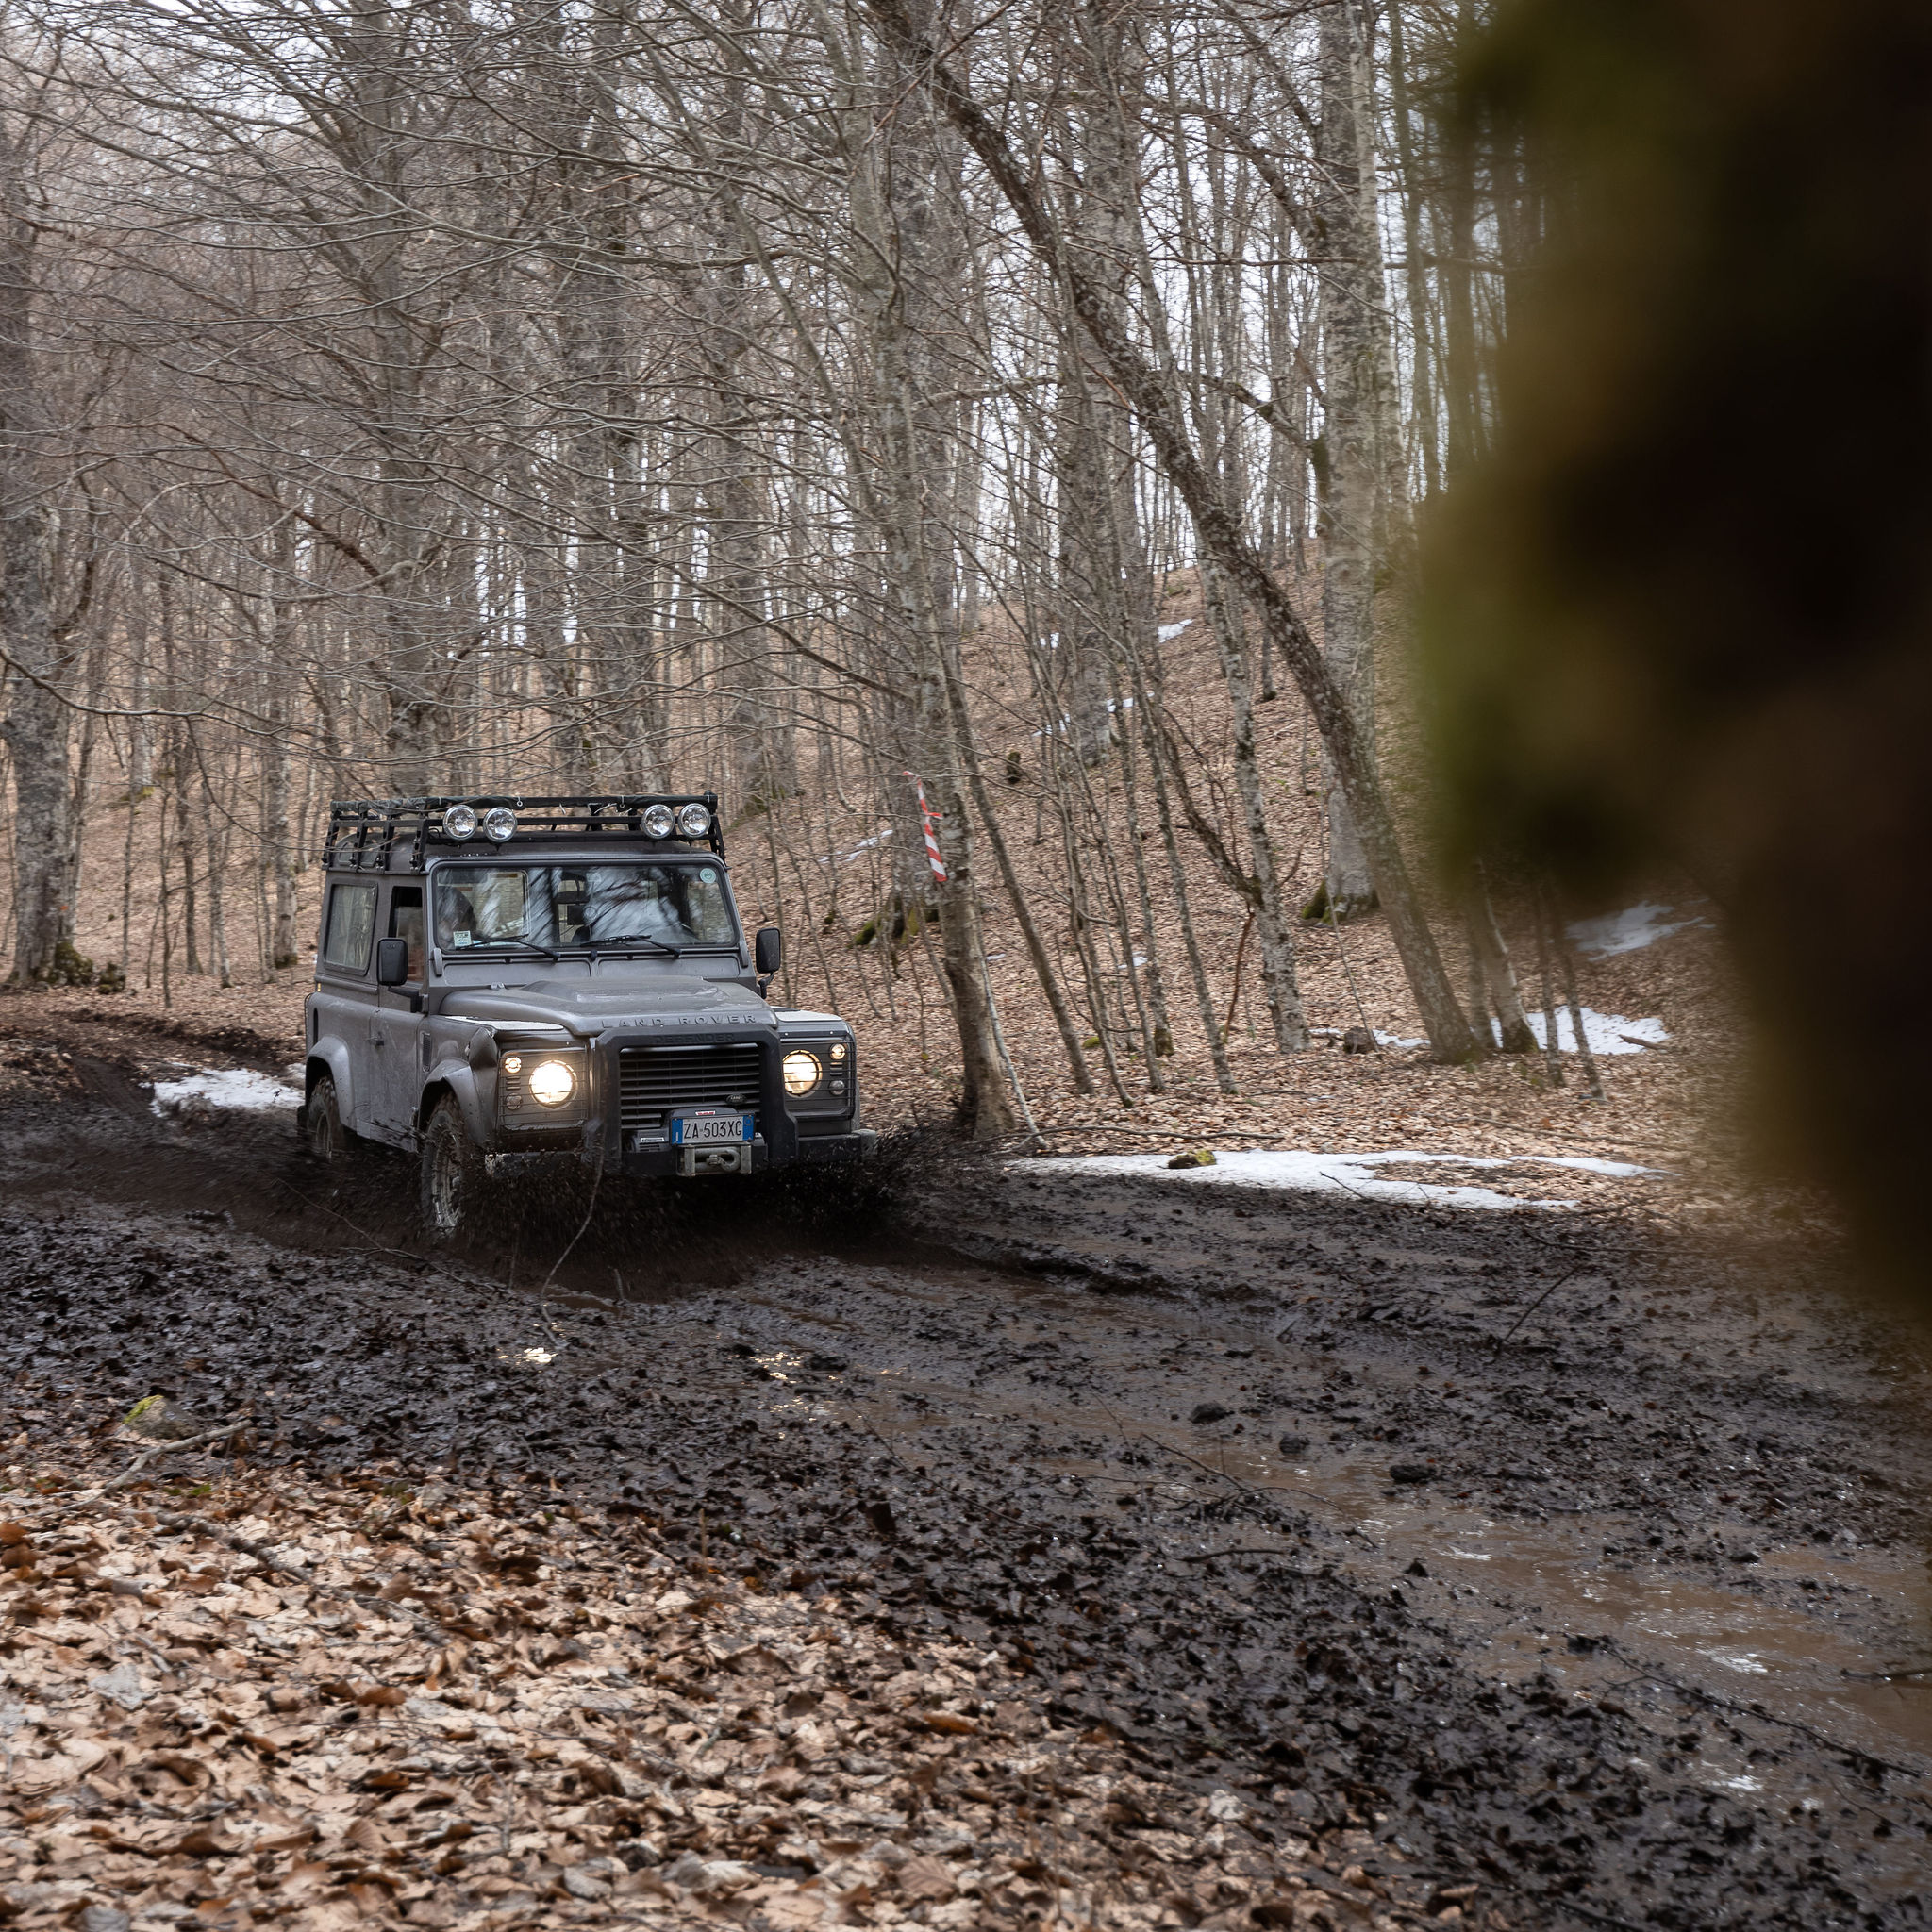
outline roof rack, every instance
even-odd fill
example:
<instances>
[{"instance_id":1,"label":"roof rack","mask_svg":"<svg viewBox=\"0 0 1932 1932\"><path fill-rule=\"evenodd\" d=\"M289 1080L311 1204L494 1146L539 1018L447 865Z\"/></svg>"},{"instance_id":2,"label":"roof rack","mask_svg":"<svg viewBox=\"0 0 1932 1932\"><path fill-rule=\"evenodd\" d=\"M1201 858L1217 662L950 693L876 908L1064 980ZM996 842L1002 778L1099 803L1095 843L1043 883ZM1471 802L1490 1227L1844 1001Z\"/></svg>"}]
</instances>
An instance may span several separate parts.
<instances>
[{"instance_id":1,"label":"roof rack","mask_svg":"<svg viewBox=\"0 0 1932 1932\"><path fill-rule=\"evenodd\" d=\"M723 858L723 844L715 793L696 794L431 797L333 801L321 861L325 869L389 872L397 849L405 845L408 867L424 871L432 846L486 853L558 839L644 838L641 816L649 807L704 805L709 816L709 831L700 840L677 839L676 842L706 847ZM492 808L506 807L515 814L516 829L507 841L491 840L479 830L460 839L445 830L445 813L458 805L472 808L479 819Z\"/></svg>"}]
</instances>

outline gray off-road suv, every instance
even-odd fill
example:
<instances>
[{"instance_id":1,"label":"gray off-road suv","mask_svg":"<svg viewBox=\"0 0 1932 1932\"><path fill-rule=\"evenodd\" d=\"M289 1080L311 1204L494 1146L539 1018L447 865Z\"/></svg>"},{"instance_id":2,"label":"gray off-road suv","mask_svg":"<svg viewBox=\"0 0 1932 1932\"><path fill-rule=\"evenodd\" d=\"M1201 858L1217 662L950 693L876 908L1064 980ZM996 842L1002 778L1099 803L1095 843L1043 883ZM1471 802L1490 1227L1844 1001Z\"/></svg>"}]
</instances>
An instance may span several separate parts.
<instances>
[{"instance_id":1,"label":"gray off-road suv","mask_svg":"<svg viewBox=\"0 0 1932 1932\"><path fill-rule=\"evenodd\" d=\"M563 1158L634 1177L741 1174L794 1162L862 1159L878 1138L862 1127L855 1037L838 1016L773 1006L766 996L782 961L778 928L764 927L747 943L724 856L715 795L425 798L335 803L323 860L327 876L313 992L306 1004L306 1141L320 1159L340 1160L354 1136L420 1152L422 1219L435 1239L456 1235L491 1179Z\"/></svg>"}]
</instances>

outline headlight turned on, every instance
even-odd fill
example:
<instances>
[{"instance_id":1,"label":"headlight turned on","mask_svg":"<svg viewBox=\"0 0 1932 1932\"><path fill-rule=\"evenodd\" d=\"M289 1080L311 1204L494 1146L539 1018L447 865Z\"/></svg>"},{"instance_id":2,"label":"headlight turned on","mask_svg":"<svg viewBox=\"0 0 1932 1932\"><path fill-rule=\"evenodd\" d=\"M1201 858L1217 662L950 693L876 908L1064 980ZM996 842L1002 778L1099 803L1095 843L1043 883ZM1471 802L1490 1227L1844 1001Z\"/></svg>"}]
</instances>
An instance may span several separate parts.
<instances>
[{"instance_id":1,"label":"headlight turned on","mask_svg":"<svg viewBox=\"0 0 1932 1932\"><path fill-rule=\"evenodd\" d=\"M539 1063L530 1073L525 1083L527 1091L541 1106L554 1108L566 1104L574 1093L576 1082L575 1074L569 1066L559 1060L545 1060Z\"/></svg>"},{"instance_id":2,"label":"headlight turned on","mask_svg":"<svg viewBox=\"0 0 1932 1932\"><path fill-rule=\"evenodd\" d=\"M808 1093L817 1086L822 1074L821 1063L813 1054L803 1051L795 1051L786 1055L782 1063L782 1074L787 1092L796 1097Z\"/></svg>"}]
</instances>

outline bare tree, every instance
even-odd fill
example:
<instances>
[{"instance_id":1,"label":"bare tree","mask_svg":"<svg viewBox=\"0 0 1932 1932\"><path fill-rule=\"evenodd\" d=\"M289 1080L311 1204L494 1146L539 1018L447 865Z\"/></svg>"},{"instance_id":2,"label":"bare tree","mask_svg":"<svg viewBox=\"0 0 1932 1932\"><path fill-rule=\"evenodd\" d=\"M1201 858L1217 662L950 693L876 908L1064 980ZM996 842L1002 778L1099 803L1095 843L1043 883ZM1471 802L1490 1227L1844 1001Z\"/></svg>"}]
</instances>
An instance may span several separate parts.
<instances>
[{"instance_id":1,"label":"bare tree","mask_svg":"<svg viewBox=\"0 0 1932 1932\"><path fill-rule=\"evenodd\" d=\"M6 708L0 736L10 755L15 805L13 847L15 871L13 978L39 981L54 973L73 934L71 711L62 691L73 668L72 653L57 636L51 579L55 509L50 414L36 336L40 300L38 251L42 211L27 119L16 106L0 117L0 647L6 658L0 691Z\"/></svg>"}]
</instances>

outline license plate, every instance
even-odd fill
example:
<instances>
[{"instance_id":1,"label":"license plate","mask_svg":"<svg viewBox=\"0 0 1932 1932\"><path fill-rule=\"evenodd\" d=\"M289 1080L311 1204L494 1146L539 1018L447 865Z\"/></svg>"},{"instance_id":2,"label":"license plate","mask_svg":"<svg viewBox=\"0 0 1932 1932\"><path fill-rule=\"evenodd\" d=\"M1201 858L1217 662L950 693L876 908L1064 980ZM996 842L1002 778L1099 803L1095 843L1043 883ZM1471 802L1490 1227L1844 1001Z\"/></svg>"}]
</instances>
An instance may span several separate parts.
<instances>
[{"instance_id":1,"label":"license plate","mask_svg":"<svg viewBox=\"0 0 1932 1932\"><path fill-rule=\"evenodd\" d=\"M673 1117L672 1124L672 1145L678 1146L715 1143L744 1143L753 1140L753 1118L746 1113L723 1111Z\"/></svg>"}]
</instances>

